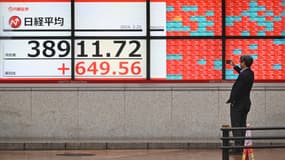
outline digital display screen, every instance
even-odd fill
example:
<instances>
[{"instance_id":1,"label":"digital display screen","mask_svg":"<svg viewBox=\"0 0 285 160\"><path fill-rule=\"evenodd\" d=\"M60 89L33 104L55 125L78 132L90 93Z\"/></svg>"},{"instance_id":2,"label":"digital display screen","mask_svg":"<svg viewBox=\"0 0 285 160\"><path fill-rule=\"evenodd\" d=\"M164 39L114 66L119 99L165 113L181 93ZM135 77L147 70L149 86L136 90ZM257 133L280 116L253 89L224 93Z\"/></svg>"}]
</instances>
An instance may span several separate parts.
<instances>
[{"instance_id":1,"label":"digital display screen","mask_svg":"<svg viewBox=\"0 0 285 160\"><path fill-rule=\"evenodd\" d=\"M38 78L51 78L66 79L70 79L71 73L71 53L70 40L65 40L60 40L0 40L1 52L1 59L0 74L1 78L6 79L13 78L31 78L29 79ZM62 70L63 67L66 70Z\"/></svg>"},{"instance_id":2,"label":"digital display screen","mask_svg":"<svg viewBox=\"0 0 285 160\"><path fill-rule=\"evenodd\" d=\"M0 0L0 16L1 20L0 31L0 37L14 37L41 36L71 36L71 14L70 1L64 0L60 0L56 2L50 1L32 0L28 1L10 0Z\"/></svg>"},{"instance_id":3,"label":"digital display screen","mask_svg":"<svg viewBox=\"0 0 285 160\"><path fill-rule=\"evenodd\" d=\"M166 11L167 23L166 21L167 35L170 36L222 36L222 11L221 13L222 7L222 1L220 0L175 0L165 0L166 6Z\"/></svg>"},{"instance_id":4,"label":"digital display screen","mask_svg":"<svg viewBox=\"0 0 285 160\"><path fill-rule=\"evenodd\" d=\"M267 39L265 40L228 40L227 51L226 59L232 59L235 63L239 63L239 57L245 54L253 56L254 62L251 69L255 72L255 80L285 80L285 40L277 39ZM226 79L235 79L238 77L238 73L234 71L230 65L226 65Z\"/></svg>"},{"instance_id":5,"label":"digital display screen","mask_svg":"<svg viewBox=\"0 0 285 160\"><path fill-rule=\"evenodd\" d=\"M152 75L153 80L154 79L179 80L220 80L222 76L222 49L221 40L210 40L201 39L197 40L152 40L152 53L154 53L151 58L153 62L153 68L152 73L156 73L156 75ZM161 66L165 65L164 69L160 67L159 74L157 69L160 66L154 66L160 63L159 62L163 62L166 61L166 64L161 63ZM164 50L161 48L165 48Z\"/></svg>"},{"instance_id":6,"label":"digital display screen","mask_svg":"<svg viewBox=\"0 0 285 160\"><path fill-rule=\"evenodd\" d=\"M24 79L39 80L45 79L58 80L70 80L71 72L71 40L66 38L58 39L53 37L63 37L71 35L71 20L70 1L58 1L57 3L46 1L18 1L12 0L10 1L0 1L0 44L1 48L0 53L0 80L20 80ZM64 66L70 69L63 72L59 71L61 66ZM51 37L46 39L28 38L26 37L40 37L43 36Z\"/></svg>"},{"instance_id":7,"label":"digital display screen","mask_svg":"<svg viewBox=\"0 0 285 160\"><path fill-rule=\"evenodd\" d=\"M285 36L285 30L284 26L285 22L285 0L242 0L244 1L236 0L227 0L226 7L226 34L230 36L281 36L281 35Z\"/></svg>"},{"instance_id":8,"label":"digital display screen","mask_svg":"<svg viewBox=\"0 0 285 160\"><path fill-rule=\"evenodd\" d=\"M134 36L146 36L146 0L131 1L127 0L125 1L103 0L75 0L75 36L79 38L75 40L75 65L74 63L75 80L136 80L146 80L146 39L137 39L133 38L129 39L97 39L94 37L118 37L125 36L129 37ZM87 39L79 39L82 37Z\"/></svg>"},{"instance_id":9,"label":"digital display screen","mask_svg":"<svg viewBox=\"0 0 285 160\"><path fill-rule=\"evenodd\" d=\"M63 81L132 80L140 80L145 81L149 80L182 81L211 81L234 80L238 75L226 61L231 59L238 64L240 55L249 54L255 59L252 68L255 72L255 79L264 81L285 80L285 0L224 0L199 0L71 0L0 0L0 82L28 80L37 81L45 80L58 81Z\"/></svg>"},{"instance_id":10,"label":"digital display screen","mask_svg":"<svg viewBox=\"0 0 285 160\"><path fill-rule=\"evenodd\" d=\"M145 61L146 53L145 40L123 40L119 39L113 40L107 40L93 39L91 40L76 40L76 44L75 55L76 55L75 62L75 70L76 80L89 79L117 79L115 78L124 79L129 79L146 80L146 66Z\"/></svg>"},{"instance_id":11,"label":"digital display screen","mask_svg":"<svg viewBox=\"0 0 285 160\"><path fill-rule=\"evenodd\" d=\"M116 1L112 0L75 0L75 26L76 36L146 36L146 1L144 0L131 1L129 0Z\"/></svg>"}]
</instances>

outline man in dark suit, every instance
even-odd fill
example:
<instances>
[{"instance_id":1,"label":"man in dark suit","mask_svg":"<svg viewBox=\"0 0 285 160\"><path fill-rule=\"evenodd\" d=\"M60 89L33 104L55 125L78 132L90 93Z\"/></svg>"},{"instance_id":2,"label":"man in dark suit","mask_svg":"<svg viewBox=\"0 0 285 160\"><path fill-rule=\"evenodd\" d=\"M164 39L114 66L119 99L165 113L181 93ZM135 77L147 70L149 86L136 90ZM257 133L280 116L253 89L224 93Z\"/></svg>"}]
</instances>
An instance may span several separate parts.
<instances>
[{"instance_id":1,"label":"man in dark suit","mask_svg":"<svg viewBox=\"0 0 285 160\"><path fill-rule=\"evenodd\" d=\"M250 68L253 62L253 58L251 56L247 55L242 55L240 58L240 67L234 64L234 62L231 62L234 68L239 74L239 75L232 88L229 100L228 99L227 103L230 103L230 111L231 123L232 127L246 127L247 114L248 114L251 105L250 94L254 80L254 73ZM245 135L245 131L233 131L233 136L236 137L244 137ZM243 146L244 144L244 140L235 140L235 145L238 146ZM240 154L242 153L242 149L236 149L232 152L236 154Z\"/></svg>"}]
</instances>

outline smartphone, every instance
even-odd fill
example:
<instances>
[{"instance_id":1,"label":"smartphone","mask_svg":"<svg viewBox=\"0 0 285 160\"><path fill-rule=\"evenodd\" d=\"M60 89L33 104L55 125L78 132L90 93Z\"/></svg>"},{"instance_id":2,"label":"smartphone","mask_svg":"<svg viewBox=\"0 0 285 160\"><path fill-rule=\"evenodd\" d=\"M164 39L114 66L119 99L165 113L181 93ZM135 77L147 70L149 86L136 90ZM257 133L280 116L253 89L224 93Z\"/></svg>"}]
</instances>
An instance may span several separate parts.
<instances>
[{"instance_id":1,"label":"smartphone","mask_svg":"<svg viewBox=\"0 0 285 160\"><path fill-rule=\"evenodd\" d=\"M232 62L232 60L226 60L226 64L231 64Z\"/></svg>"}]
</instances>

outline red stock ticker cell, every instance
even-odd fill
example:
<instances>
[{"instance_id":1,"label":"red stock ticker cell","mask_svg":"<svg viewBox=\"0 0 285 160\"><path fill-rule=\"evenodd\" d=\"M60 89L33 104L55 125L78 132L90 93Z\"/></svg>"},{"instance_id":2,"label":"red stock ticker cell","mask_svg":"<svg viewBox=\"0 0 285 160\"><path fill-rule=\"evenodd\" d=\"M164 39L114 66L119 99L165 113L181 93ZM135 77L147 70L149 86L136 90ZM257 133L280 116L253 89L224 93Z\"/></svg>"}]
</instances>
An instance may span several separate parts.
<instances>
[{"instance_id":1,"label":"red stock ticker cell","mask_svg":"<svg viewBox=\"0 0 285 160\"><path fill-rule=\"evenodd\" d=\"M221 65L221 45L221 40L167 40L167 56L174 55L178 55L181 57L177 59L167 59L167 75L181 75L183 80L221 80L222 70Z\"/></svg>"},{"instance_id":2,"label":"red stock ticker cell","mask_svg":"<svg viewBox=\"0 0 285 160\"><path fill-rule=\"evenodd\" d=\"M280 44L276 43L276 40L227 40L226 53L226 59L232 59L235 63L239 63L239 56L247 54L252 55L253 59L254 57L254 62L252 68L254 70L255 74L255 79L258 80L285 80L285 44ZM230 70L233 68L229 65L226 65L226 70ZM237 74L236 72L233 73Z\"/></svg>"}]
</instances>

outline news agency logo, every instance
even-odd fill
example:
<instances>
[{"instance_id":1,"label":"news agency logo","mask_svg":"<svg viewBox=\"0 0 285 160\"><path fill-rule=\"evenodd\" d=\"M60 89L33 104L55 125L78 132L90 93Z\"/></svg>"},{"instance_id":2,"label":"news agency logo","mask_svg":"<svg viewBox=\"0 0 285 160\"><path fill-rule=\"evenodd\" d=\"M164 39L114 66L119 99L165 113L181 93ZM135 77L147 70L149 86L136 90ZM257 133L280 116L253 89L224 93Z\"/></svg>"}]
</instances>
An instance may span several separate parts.
<instances>
[{"instance_id":1,"label":"news agency logo","mask_svg":"<svg viewBox=\"0 0 285 160\"><path fill-rule=\"evenodd\" d=\"M11 16L13 17L10 17L9 21L9 25L13 28L19 28L22 22L20 17L16 16Z\"/></svg>"}]
</instances>

